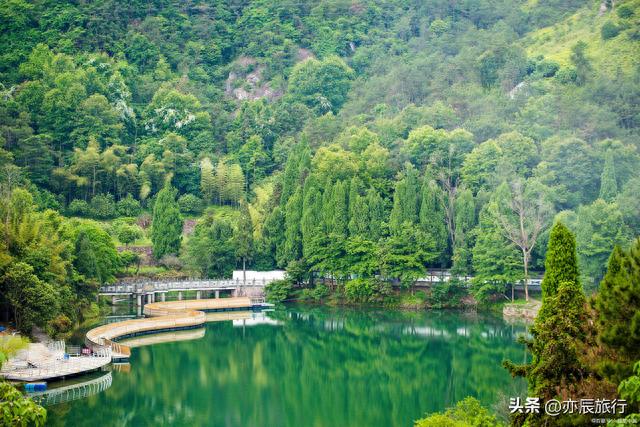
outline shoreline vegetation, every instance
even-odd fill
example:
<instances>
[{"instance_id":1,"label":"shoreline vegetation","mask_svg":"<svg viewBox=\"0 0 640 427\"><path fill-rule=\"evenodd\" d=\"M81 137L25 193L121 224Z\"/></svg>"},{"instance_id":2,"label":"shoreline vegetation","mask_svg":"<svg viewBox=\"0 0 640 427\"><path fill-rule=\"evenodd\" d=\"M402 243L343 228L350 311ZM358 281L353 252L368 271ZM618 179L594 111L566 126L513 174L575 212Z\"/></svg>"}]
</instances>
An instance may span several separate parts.
<instances>
[{"instance_id":1,"label":"shoreline vegetation","mask_svg":"<svg viewBox=\"0 0 640 427\"><path fill-rule=\"evenodd\" d=\"M76 326L104 310L96 302L98 288L123 276L172 274L208 278L229 277L233 269L287 270L287 281L270 286L270 298L421 308L501 306L506 284L523 282L526 302L533 272L544 272L540 307L526 345L534 358L529 366L510 366L512 374L528 378L530 392L549 398L558 395L635 396L629 390L640 341L636 272L640 215L640 0L598 1L571 0L365 1L187 1L105 0L101 2L0 0L0 318L28 337L38 328L54 338L68 336ZM422 291L412 285L430 269L448 269L454 277L473 277L468 288L455 279ZM503 307L507 314L534 316L527 303ZM545 417L513 417L512 425L544 425ZM335 277L335 287L317 282L316 277ZM553 351L554 344L567 350L560 356ZM475 402L465 402L458 410L473 408ZM455 409L444 417L459 417Z\"/></svg>"}]
</instances>

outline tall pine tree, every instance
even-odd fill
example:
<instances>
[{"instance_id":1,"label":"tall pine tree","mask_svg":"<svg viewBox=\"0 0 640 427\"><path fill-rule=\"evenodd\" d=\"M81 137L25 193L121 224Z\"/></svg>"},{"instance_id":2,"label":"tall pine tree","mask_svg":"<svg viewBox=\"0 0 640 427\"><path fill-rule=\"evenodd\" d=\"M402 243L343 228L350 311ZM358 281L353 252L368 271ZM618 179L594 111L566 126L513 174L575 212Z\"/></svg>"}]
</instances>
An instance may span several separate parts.
<instances>
[{"instance_id":1,"label":"tall pine tree","mask_svg":"<svg viewBox=\"0 0 640 427\"><path fill-rule=\"evenodd\" d=\"M383 236L386 217L385 206L384 201L375 189L371 188L367 191L366 198L366 203L368 210L368 229L369 237L373 242L378 241Z\"/></svg>"},{"instance_id":2,"label":"tall pine tree","mask_svg":"<svg viewBox=\"0 0 640 427\"><path fill-rule=\"evenodd\" d=\"M290 198L286 205L285 216L285 239L283 245L283 259L287 265L292 261L296 261L302 257L302 244L301 221L303 204L302 187L298 187Z\"/></svg>"},{"instance_id":3,"label":"tall pine tree","mask_svg":"<svg viewBox=\"0 0 640 427\"><path fill-rule=\"evenodd\" d=\"M315 180L310 177L305 182L302 218L301 219L301 224L303 255L306 259L314 256L315 244L322 233L322 196L316 185Z\"/></svg>"},{"instance_id":4,"label":"tall pine tree","mask_svg":"<svg viewBox=\"0 0 640 427\"><path fill-rule=\"evenodd\" d=\"M472 192L468 189L461 189L456 197L455 226L455 241L453 257L453 265L452 270L457 274L470 274L472 269L471 250L473 246L471 231L475 225L475 203Z\"/></svg>"},{"instance_id":5,"label":"tall pine tree","mask_svg":"<svg viewBox=\"0 0 640 427\"><path fill-rule=\"evenodd\" d=\"M598 314L599 340L619 354L617 367L629 374L633 362L640 360L640 239L637 239L630 251L626 252L616 245L609 259L607 272L601 283L595 304Z\"/></svg>"},{"instance_id":6,"label":"tall pine tree","mask_svg":"<svg viewBox=\"0 0 640 427\"><path fill-rule=\"evenodd\" d=\"M574 236L562 223L557 222L552 229L547 252L545 277L543 281L543 298L542 307L531 330L532 339L528 344L532 357L531 363L524 365L515 365L508 360L503 364L514 375L525 376L528 382L529 395L538 397L544 401L571 393L570 386L583 380L589 376L589 372L580 360L582 353L582 343L585 339L587 320L584 295L579 280ZM557 419L543 413L516 414L512 424L519 426L524 425L537 426L556 425Z\"/></svg>"},{"instance_id":7,"label":"tall pine tree","mask_svg":"<svg viewBox=\"0 0 640 427\"><path fill-rule=\"evenodd\" d=\"M182 234L183 222L176 199L177 191L170 184L166 184L164 188L158 192L154 205L153 210L151 238L153 249L153 255L157 260L168 254L178 254L180 249Z\"/></svg>"},{"instance_id":8,"label":"tall pine tree","mask_svg":"<svg viewBox=\"0 0 640 427\"><path fill-rule=\"evenodd\" d=\"M543 306L545 300L555 295L561 282L565 282L576 283L579 287L580 283L578 268L575 237L567 227L560 222L556 222L551 230L545 262L545 274L541 285L542 289Z\"/></svg>"},{"instance_id":9,"label":"tall pine tree","mask_svg":"<svg viewBox=\"0 0 640 427\"><path fill-rule=\"evenodd\" d=\"M400 233L404 227L404 223L417 224L419 203L418 184L418 179L417 172L412 165L407 165L404 172L404 176L396 183L393 201L393 207L390 215L389 224L391 233Z\"/></svg>"},{"instance_id":10,"label":"tall pine tree","mask_svg":"<svg viewBox=\"0 0 640 427\"><path fill-rule=\"evenodd\" d=\"M600 190L599 197L608 202L612 202L616 197L618 192L613 154L612 150L607 150L605 157L605 161L603 171L601 175Z\"/></svg>"},{"instance_id":11,"label":"tall pine tree","mask_svg":"<svg viewBox=\"0 0 640 427\"><path fill-rule=\"evenodd\" d=\"M419 220L420 226L425 233L431 237L436 244L436 249L438 253L438 261L441 265L445 262L448 239L445 215L436 193L441 190L438 188L434 181L425 176L422 187L421 193L421 202L419 216Z\"/></svg>"},{"instance_id":12,"label":"tall pine tree","mask_svg":"<svg viewBox=\"0 0 640 427\"><path fill-rule=\"evenodd\" d=\"M348 215L347 186L345 181L337 181L333 187L332 192L331 204L327 208L332 211L332 220L329 232L334 235L345 238L347 237L348 225L349 220Z\"/></svg>"}]
</instances>

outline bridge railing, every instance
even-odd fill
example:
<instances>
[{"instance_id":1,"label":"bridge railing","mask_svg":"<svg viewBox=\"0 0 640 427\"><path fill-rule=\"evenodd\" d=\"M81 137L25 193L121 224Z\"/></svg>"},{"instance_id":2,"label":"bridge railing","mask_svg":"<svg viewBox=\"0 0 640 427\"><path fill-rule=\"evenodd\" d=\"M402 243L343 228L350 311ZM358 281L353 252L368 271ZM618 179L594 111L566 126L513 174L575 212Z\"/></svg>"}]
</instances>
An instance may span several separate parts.
<instances>
[{"instance_id":1,"label":"bridge railing","mask_svg":"<svg viewBox=\"0 0 640 427\"><path fill-rule=\"evenodd\" d=\"M122 356L129 357L130 357L131 353L131 351L129 347L125 345L121 344L118 343L105 338L103 338L103 343L104 345L109 347L112 355L115 353Z\"/></svg>"},{"instance_id":2,"label":"bridge railing","mask_svg":"<svg viewBox=\"0 0 640 427\"><path fill-rule=\"evenodd\" d=\"M128 294L165 291L180 290L224 289L246 287L264 287L273 280L265 279L258 280L254 279L245 281L228 279L220 280L184 279L184 280L138 281L105 285L99 288L99 293L117 293Z\"/></svg>"}]
</instances>

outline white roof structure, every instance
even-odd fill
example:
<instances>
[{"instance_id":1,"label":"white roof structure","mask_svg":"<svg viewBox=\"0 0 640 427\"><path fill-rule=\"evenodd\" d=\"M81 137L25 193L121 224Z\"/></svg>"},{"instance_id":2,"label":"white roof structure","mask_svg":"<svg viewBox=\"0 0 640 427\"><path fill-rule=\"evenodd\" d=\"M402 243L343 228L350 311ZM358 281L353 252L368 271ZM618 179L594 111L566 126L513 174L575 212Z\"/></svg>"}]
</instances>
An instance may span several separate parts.
<instances>
[{"instance_id":1,"label":"white roof structure","mask_svg":"<svg viewBox=\"0 0 640 427\"><path fill-rule=\"evenodd\" d=\"M276 280L284 280L286 272L284 270L260 271L246 270L246 280L251 281L255 280L258 281L262 281L264 280L268 282ZM244 279L242 270L233 270L233 280L242 280Z\"/></svg>"}]
</instances>

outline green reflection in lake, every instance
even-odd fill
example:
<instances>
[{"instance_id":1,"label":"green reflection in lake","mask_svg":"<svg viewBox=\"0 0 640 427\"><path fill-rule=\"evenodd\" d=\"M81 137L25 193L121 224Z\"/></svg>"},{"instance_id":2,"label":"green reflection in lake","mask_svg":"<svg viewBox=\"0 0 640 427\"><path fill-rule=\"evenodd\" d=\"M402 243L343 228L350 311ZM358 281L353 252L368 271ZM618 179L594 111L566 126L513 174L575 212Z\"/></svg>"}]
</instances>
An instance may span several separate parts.
<instances>
[{"instance_id":1,"label":"green reflection in lake","mask_svg":"<svg viewBox=\"0 0 640 427\"><path fill-rule=\"evenodd\" d=\"M234 321L207 324L204 337L194 340L152 345L133 349L130 372L114 372L112 386L98 395L49 408L49 424L77 426L166 425L195 426L304 426L322 427L377 426L408 426L427 412L438 411L469 395L479 398L484 405L491 406L503 395L514 396L524 391L524 384L511 378L500 365L505 357L519 362L525 357L524 348L515 341L525 328L508 325L498 317L456 312L406 312L321 308L294 307L268 314L264 322Z\"/></svg>"}]
</instances>

